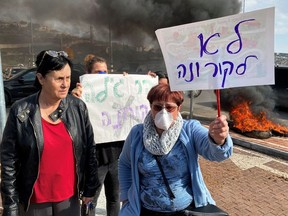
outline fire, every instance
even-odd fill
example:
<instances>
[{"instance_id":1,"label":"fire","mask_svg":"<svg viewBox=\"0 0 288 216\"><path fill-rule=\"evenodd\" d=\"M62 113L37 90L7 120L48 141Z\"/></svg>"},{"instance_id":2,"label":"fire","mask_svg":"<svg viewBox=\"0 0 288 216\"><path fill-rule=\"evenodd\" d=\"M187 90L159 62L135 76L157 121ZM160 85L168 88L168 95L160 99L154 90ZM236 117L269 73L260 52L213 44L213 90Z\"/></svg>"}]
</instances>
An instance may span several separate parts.
<instances>
[{"instance_id":1,"label":"fire","mask_svg":"<svg viewBox=\"0 0 288 216\"><path fill-rule=\"evenodd\" d=\"M288 128L279 124L275 123L268 119L265 112L261 112L257 114L253 114L251 110L249 104L251 104L247 101L243 101L243 102L235 106L230 112L230 116L233 121L233 127L237 128L238 129L243 133L244 132L259 131L270 131L275 132L279 134L284 134L282 135L288 134Z\"/></svg>"}]
</instances>

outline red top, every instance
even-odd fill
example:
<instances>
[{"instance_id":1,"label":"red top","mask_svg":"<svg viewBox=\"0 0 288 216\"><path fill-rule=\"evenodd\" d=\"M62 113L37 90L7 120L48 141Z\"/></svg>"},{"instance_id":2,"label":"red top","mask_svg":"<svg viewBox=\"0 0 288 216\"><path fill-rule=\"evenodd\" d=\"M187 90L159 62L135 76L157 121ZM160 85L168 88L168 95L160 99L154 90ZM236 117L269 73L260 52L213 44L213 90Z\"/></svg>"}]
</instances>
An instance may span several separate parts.
<instances>
[{"instance_id":1,"label":"red top","mask_svg":"<svg viewBox=\"0 0 288 216\"><path fill-rule=\"evenodd\" d=\"M44 140L44 144L43 153L40 162L40 169L38 178L34 186L34 192L31 199L31 203L57 202L65 200L69 198L75 194L76 190L76 176L75 167L74 154L71 137L69 135L65 127L63 122L56 124L52 124L48 122L42 118L42 123Z\"/></svg>"}]
</instances>

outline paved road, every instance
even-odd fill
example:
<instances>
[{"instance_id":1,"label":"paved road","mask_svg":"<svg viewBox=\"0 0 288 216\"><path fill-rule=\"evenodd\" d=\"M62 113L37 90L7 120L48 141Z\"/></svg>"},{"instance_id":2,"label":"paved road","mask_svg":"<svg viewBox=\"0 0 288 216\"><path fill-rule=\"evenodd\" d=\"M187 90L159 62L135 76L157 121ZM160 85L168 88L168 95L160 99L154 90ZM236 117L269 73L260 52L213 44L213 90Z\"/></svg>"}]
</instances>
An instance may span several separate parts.
<instances>
[{"instance_id":1,"label":"paved road","mask_svg":"<svg viewBox=\"0 0 288 216\"><path fill-rule=\"evenodd\" d=\"M230 216L275 216L288 215L288 161L269 156L237 146L234 146L233 154L231 158L221 163L209 162L200 157L200 163L205 181L213 197L219 206L229 212ZM203 91L199 98L196 98L193 103L193 116L197 117L202 116L212 119L218 114L215 108L215 95L209 91ZM105 197L102 189L102 191L96 211L96 215L106 215L105 206ZM284 123L288 123L288 113L282 112L278 112ZM187 97L183 107L183 111L189 112L190 102ZM224 114L229 115L224 111L220 111ZM288 138L283 140L288 143Z\"/></svg>"},{"instance_id":2,"label":"paved road","mask_svg":"<svg viewBox=\"0 0 288 216\"><path fill-rule=\"evenodd\" d=\"M274 216L288 215L288 162L283 160L264 155L235 145L233 156L229 159L223 162L219 163L207 161L200 157L200 163L205 181L213 197L219 206L229 212L231 216ZM96 215L106 215L105 204L105 197L102 191L96 211Z\"/></svg>"},{"instance_id":3,"label":"paved road","mask_svg":"<svg viewBox=\"0 0 288 216\"><path fill-rule=\"evenodd\" d=\"M288 216L288 161L269 156L234 145L234 151L231 158L221 163L209 162L200 157L200 163L205 181L213 197L219 206L229 212L231 216L278 216ZM205 116L212 119L218 114L215 108L215 96L208 91L204 91L194 102L193 111L193 116ZM102 190L95 214L101 216L106 215L105 204L105 197ZM288 113L280 113L282 121L287 123L288 119ZM190 101L186 98L183 111L188 111L190 106ZM288 138L284 138L283 142L288 142ZM222 113L227 114L224 110Z\"/></svg>"}]
</instances>

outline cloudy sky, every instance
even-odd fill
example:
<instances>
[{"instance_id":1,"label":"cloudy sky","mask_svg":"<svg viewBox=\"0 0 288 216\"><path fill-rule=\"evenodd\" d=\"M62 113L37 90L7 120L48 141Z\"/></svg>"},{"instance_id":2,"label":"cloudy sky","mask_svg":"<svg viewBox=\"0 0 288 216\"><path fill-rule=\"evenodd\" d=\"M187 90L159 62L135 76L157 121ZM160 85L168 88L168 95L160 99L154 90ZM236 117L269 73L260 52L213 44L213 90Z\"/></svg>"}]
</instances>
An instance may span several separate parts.
<instances>
[{"instance_id":1,"label":"cloudy sky","mask_svg":"<svg viewBox=\"0 0 288 216\"><path fill-rule=\"evenodd\" d=\"M245 7L244 11L247 12L270 7L275 7L275 49L274 47L275 52L284 53L288 53L288 24L287 26L288 20L288 1L286 0L243 0L243 6L246 6Z\"/></svg>"}]
</instances>

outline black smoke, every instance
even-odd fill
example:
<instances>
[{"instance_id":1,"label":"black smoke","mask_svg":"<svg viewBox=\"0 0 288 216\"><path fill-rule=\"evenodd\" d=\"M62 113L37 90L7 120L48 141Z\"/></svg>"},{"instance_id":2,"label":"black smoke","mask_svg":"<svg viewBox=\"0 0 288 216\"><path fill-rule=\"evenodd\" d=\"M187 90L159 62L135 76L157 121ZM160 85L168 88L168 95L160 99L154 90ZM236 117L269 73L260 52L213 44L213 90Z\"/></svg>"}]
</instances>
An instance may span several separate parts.
<instances>
[{"instance_id":1,"label":"black smoke","mask_svg":"<svg viewBox=\"0 0 288 216\"><path fill-rule=\"evenodd\" d=\"M267 118L271 121L287 127L288 125L278 120L279 116L275 111L275 107L276 103L275 103L277 96L271 86L265 85L263 86L253 86L249 87L233 88L225 89L221 90L221 107L225 110L230 111L238 105L245 101L248 101L250 109L253 114L257 116L261 113L265 113Z\"/></svg>"},{"instance_id":2,"label":"black smoke","mask_svg":"<svg viewBox=\"0 0 288 216\"><path fill-rule=\"evenodd\" d=\"M107 33L110 27L112 32L113 40L121 40L139 43L149 40L154 41L156 38L154 33L156 29L221 17L239 13L241 8L241 2L238 0L183 0L179 1L173 0L12 0L1 0L0 5L1 11L0 20L31 21L41 24L47 24L51 25L59 31L64 30L74 31L78 35L88 31L90 25L94 28L97 33L96 38L101 39L107 38Z\"/></svg>"},{"instance_id":3,"label":"black smoke","mask_svg":"<svg viewBox=\"0 0 288 216\"><path fill-rule=\"evenodd\" d=\"M253 87L223 89L222 91L221 89L221 104L224 108L228 109L232 109L239 104L244 103L242 102L247 101L250 103L250 107L254 114L255 113L265 112L269 111L269 112L275 108L275 96L273 92L273 89L269 86L251 86Z\"/></svg>"}]
</instances>

